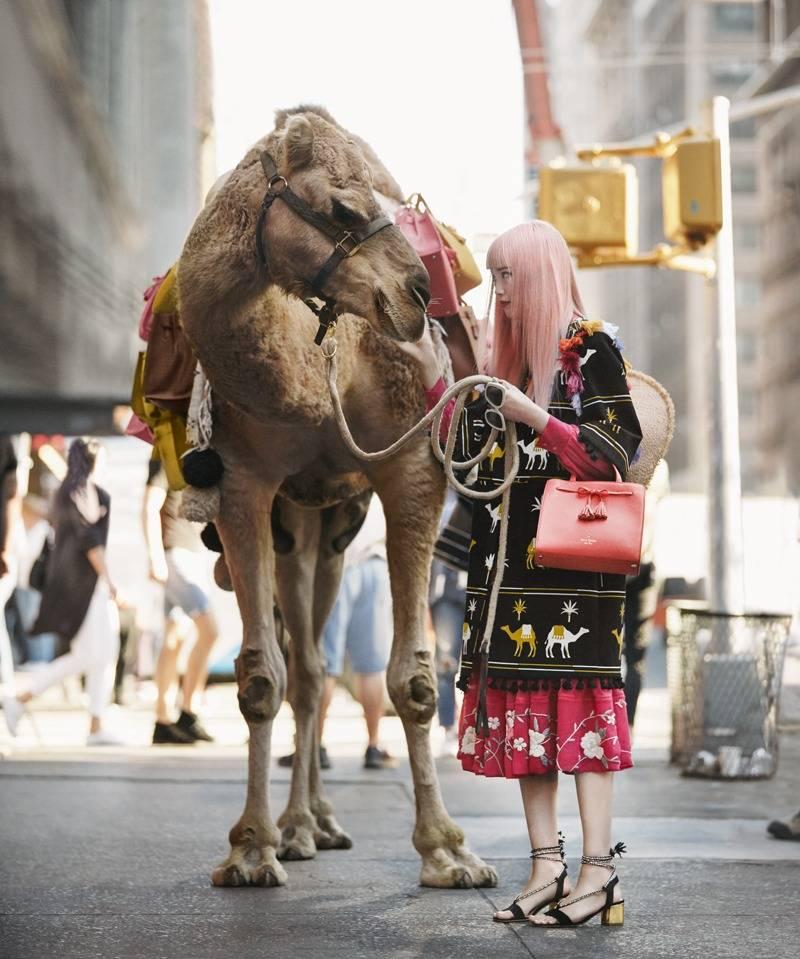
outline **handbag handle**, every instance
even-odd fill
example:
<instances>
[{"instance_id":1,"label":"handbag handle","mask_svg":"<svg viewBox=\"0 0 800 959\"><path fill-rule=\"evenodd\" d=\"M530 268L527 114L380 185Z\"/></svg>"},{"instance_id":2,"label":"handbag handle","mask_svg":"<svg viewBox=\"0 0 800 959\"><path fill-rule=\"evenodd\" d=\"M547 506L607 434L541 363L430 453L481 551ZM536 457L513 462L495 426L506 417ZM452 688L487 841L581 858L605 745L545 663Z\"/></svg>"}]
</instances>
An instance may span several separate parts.
<instances>
[{"instance_id":1,"label":"handbag handle","mask_svg":"<svg viewBox=\"0 0 800 959\"><path fill-rule=\"evenodd\" d=\"M431 209L429 205L420 192L412 193L406 200L405 203L407 206L411 206L419 212L426 211L433 217Z\"/></svg>"}]
</instances>

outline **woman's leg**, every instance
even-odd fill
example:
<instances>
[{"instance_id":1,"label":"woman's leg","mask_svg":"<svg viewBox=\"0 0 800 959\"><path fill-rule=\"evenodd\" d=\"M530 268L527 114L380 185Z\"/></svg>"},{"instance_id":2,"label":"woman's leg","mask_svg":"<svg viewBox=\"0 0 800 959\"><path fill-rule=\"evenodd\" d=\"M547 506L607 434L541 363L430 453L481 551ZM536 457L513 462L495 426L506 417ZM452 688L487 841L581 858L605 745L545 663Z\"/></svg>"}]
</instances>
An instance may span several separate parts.
<instances>
[{"instance_id":1,"label":"woman's leg","mask_svg":"<svg viewBox=\"0 0 800 959\"><path fill-rule=\"evenodd\" d=\"M445 598L436 601L431 607L431 617L436 637L436 665L438 688L438 718L441 726L448 729L455 725L455 679L460 654L463 616L463 604L457 604Z\"/></svg>"},{"instance_id":2,"label":"woman's leg","mask_svg":"<svg viewBox=\"0 0 800 959\"><path fill-rule=\"evenodd\" d=\"M98 585L80 631L85 634L87 650L86 680L90 717L90 733L95 733L101 730L103 715L111 699L113 688L115 668L119 650L119 618L117 608L102 586Z\"/></svg>"},{"instance_id":3,"label":"woman's leg","mask_svg":"<svg viewBox=\"0 0 800 959\"><path fill-rule=\"evenodd\" d=\"M583 835L583 856L608 856L611 843L611 829L613 786L613 773L584 772L575 774L577 796ZM601 888L611 875L610 870L602 866L582 865L577 883L569 898L573 899ZM606 900L604 891L581 901L572 906L568 906L562 910L574 921L598 910ZM545 916L538 916L531 921L538 923L551 923L556 921ZM615 901L623 898L618 885L614 897Z\"/></svg>"},{"instance_id":4,"label":"woman's leg","mask_svg":"<svg viewBox=\"0 0 800 959\"><path fill-rule=\"evenodd\" d=\"M558 847L557 802L558 777L555 771L549 774L524 776L519 781L531 848ZM532 859L530 877L521 895L555 880L564 869L557 852L545 859ZM527 915L553 900L556 888L555 882L539 893L519 902L520 908ZM501 920L511 918L511 914L507 909L495 912L495 918Z\"/></svg>"}]
</instances>

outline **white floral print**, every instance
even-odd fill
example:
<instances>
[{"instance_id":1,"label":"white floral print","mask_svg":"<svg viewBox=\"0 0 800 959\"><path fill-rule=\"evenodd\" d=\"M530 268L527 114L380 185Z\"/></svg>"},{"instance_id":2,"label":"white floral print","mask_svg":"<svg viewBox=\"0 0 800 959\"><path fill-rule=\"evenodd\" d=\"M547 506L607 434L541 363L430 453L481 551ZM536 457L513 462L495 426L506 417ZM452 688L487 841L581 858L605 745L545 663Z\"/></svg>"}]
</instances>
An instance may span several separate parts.
<instances>
[{"instance_id":1,"label":"white floral print","mask_svg":"<svg viewBox=\"0 0 800 959\"><path fill-rule=\"evenodd\" d=\"M593 731L589 731L582 736L581 743L581 747L584 754L589 758L604 759L605 755L602 745L602 738L599 732Z\"/></svg>"},{"instance_id":2,"label":"white floral print","mask_svg":"<svg viewBox=\"0 0 800 959\"><path fill-rule=\"evenodd\" d=\"M521 752L526 750L526 744L524 738L519 737L514 740L513 745L514 749Z\"/></svg>"},{"instance_id":3,"label":"white floral print","mask_svg":"<svg viewBox=\"0 0 800 959\"><path fill-rule=\"evenodd\" d=\"M529 755L532 757L540 757L544 755L545 750L543 744L547 738L547 732L540 732L534 729L529 729L529 738L530 742L529 749Z\"/></svg>"},{"instance_id":4,"label":"white floral print","mask_svg":"<svg viewBox=\"0 0 800 959\"><path fill-rule=\"evenodd\" d=\"M488 725L489 729L494 730L499 729L500 721L499 717L488 717Z\"/></svg>"},{"instance_id":5,"label":"white floral print","mask_svg":"<svg viewBox=\"0 0 800 959\"><path fill-rule=\"evenodd\" d=\"M463 754L473 755L475 754L476 730L474 726L469 726L464 731L461 743L461 750Z\"/></svg>"}]
</instances>

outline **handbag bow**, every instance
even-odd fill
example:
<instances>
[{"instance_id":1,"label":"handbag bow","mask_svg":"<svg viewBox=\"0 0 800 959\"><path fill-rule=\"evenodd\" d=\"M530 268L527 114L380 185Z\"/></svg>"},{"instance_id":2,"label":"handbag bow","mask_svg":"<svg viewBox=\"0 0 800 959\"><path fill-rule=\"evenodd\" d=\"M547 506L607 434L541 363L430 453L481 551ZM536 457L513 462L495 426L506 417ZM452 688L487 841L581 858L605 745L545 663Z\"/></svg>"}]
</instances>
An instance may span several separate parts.
<instances>
[{"instance_id":1,"label":"handbag bow","mask_svg":"<svg viewBox=\"0 0 800 959\"><path fill-rule=\"evenodd\" d=\"M586 498L586 503L577 515L579 519L585 521L603 520L607 519L607 511L604 501L605 497L611 495L623 496L632 494L627 490L617 490L606 488L592 488L580 485L575 491L578 496ZM593 498L597 498L597 504L592 506ZM561 490L569 490L566 486Z\"/></svg>"}]
</instances>

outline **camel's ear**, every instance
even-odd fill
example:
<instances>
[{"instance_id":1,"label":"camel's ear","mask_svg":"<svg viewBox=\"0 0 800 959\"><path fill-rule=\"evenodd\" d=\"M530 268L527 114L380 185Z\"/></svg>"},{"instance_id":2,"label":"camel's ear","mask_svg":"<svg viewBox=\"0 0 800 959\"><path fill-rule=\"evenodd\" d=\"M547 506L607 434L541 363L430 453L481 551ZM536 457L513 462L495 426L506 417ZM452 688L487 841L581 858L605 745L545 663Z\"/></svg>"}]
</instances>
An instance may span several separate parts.
<instances>
[{"instance_id":1,"label":"camel's ear","mask_svg":"<svg viewBox=\"0 0 800 959\"><path fill-rule=\"evenodd\" d=\"M305 117L298 115L292 117L286 129L285 140L286 159L291 170L299 170L311 163L313 155L314 132L310 122Z\"/></svg>"}]
</instances>

